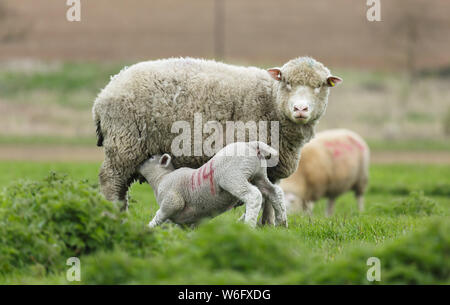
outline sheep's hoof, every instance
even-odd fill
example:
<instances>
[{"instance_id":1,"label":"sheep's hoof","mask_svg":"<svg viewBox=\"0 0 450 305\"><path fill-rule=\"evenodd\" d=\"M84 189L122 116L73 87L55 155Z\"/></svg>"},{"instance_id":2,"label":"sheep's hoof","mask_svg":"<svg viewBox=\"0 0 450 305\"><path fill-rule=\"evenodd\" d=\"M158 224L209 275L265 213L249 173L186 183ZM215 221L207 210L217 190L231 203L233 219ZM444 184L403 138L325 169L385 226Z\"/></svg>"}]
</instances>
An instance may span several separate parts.
<instances>
[{"instance_id":1,"label":"sheep's hoof","mask_svg":"<svg viewBox=\"0 0 450 305\"><path fill-rule=\"evenodd\" d=\"M288 228L288 225L287 220L282 220L284 221L277 222L276 226Z\"/></svg>"}]
</instances>

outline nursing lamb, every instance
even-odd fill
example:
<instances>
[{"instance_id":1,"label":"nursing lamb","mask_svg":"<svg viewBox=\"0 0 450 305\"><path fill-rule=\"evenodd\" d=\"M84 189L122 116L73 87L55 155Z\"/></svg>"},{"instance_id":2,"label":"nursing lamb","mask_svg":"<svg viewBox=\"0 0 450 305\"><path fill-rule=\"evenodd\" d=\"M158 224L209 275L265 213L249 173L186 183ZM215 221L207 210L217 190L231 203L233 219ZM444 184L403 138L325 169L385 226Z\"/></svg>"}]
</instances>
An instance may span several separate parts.
<instances>
[{"instance_id":1,"label":"nursing lamb","mask_svg":"<svg viewBox=\"0 0 450 305\"><path fill-rule=\"evenodd\" d=\"M228 145L221 150L210 160L198 169L182 168L175 170L172 164L170 155L166 154L154 156L140 166L139 171L147 180L153 189L160 208L153 219L149 224L149 227L155 227L168 220L178 224L195 224L205 217L213 217L230 209L239 201L244 202L246 210L244 221L254 228L256 224L258 215L261 209L263 200L274 208L276 224L287 226L286 211L283 200L283 192L280 187L271 183L268 179L265 164L268 156L278 153L274 149L261 142L237 142Z\"/></svg>"}]
</instances>

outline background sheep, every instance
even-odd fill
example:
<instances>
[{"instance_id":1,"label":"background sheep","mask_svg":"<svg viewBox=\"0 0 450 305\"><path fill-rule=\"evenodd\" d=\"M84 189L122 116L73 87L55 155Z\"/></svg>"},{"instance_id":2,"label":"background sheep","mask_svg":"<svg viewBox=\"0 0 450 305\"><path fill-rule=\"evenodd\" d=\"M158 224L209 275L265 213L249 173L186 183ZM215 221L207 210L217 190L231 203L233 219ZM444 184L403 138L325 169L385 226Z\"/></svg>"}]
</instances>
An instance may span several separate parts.
<instances>
[{"instance_id":1,"label":"background sheep","mask_svg":"<svg viewBox=\"0 0 450 305\"><path fill-rule=\"evenodd\" d=\"M283 192L280 187L273 184L268 180L264 159L272 154L277 154L277 151L261 142L253 142L248 143L238 142L227 145L222 149L210 160L198 169L185 168L173 169L170 155L155 156L148 160L139 168L139 172L145 177L155 192L156 198L160 208L153 219L149 224L149 227L156 227L168 219L178 224L195 224L204 217L213 217L232 208L237 201L242 201L245 205L246 209L244 221L253 227L256 225L258 215L261 209L263 199L275 209L276 220L277 224L287 226L286 213L283 200Z\"/></svg>"},{"instance_id":2,"label":"background sheep","mask_svg":"<svg viewBox=\"0 0 450 305\"><path fill-rule=\"evenodd\" d=\"M138 166L149 156L171 151L171 144L177 134L171 132L172 124L177 121L187 121L194 131L194 114L200 113L205 121L213 120L224 126L227 121L257 122L262 121L278 121L280 126L279 141L279 161L277 166L268 168L269 180L275 182L292 174L298 166L300 148L313 136L316 123L325 111L328 101L329 88L342 80L331 75L329 70L320 63L311 58L303 57L288 61L283 67L266 70L253 67L240 67L207 60L185 58L177 58L145 62L140 63L123 70L111 80L98 96L93 107L93 115L97 127L98 145L104 146L105 158L100 170L99 177L101 190L108 200L125 202L123 207L127 208L126 195L129 185L136 179L142 178L137 171ZM210 157L203 154L199 156L180 156L173 159L174 167L199 167L208 161ZM263 220L273 223L273 211L268 204L264 211ZM207 138L208 134L203 134L203 139ZM271 145L270 138L266 144Z\"/></svg>"},{"instance_id":3,"label":"background sheep","mask_svg":"<svg viewBox=\"0 0 450 305\"><path fill-rule=\"evenodd\" d=\"M297 171L287 179L283 179L280 184L284 191L289 213L302 209L311 212L314 202L323 197L329 198L326 213L327 217L332 214L336 198L343 193L353 189L357 198L359 210L363 211L363 196L368 182L369 170L369 148L363 139L358 135L351 131L343 129L335 129L322 132L317 134L314 139L304 146L302 150L301 159Z\"/></svg>"}]
</instances>

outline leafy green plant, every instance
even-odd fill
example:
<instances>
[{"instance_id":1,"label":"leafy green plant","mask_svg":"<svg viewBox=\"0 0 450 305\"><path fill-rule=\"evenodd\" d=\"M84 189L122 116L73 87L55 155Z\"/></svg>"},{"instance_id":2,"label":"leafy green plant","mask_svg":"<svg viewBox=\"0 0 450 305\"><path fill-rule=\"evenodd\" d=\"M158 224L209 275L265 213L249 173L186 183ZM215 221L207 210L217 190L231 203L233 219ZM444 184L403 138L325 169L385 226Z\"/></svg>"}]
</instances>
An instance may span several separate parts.
<instances>
[{"instance_id":1,"label":"leafy green plant","mask_svg":"<svg viewBox=\"0 0 450 305\"><path fill-rule=\"evenodd\" d=\"M388 214L396 216L400 215L421 216L426 216L433 215L441 213L435 200L432 199L425 196L423 191L412 191L410 195L399 202L394 202L389 205L378 205L371 207L375 212L383 214Z\"/></svg>"},{"instance_id":2,"label":"leafy green plant","mask_svg":"<svg viewBox=\"0 0 450 305\"><path fill-rule=\"evenodd\" d=\"M33 182L25 181L19 182L7 188L0 196L0 273L8 272L18 267L22 267L32 264L43 265L47 271L54 266L64 266L63 261L69 257L92 253L100 249L112 249L116 244L138 255L146 251L142 244L153 244L153 236L136 225L126 222L126 218L112 203L105 200L99 193L97 188L85 181L74 181L64 176L53 173L42 181Z\"/></svg>"},{"instance_id":3,"label":"leafy green plant","mask_svg":"<svg viewBox=\"0 0 450 305\"><path fill-rule=\"evenodd\" d=\"M252 230L244 226L223 227L223 222L212 223L200 229L186 245L172 247L164 255L142 258L133 257L123 251L117 250L112 252L96 254L88 257L83 263L86 267L83 283L92 284L212 284L329 284L371 284L366 276L368 270L367 259L375 256L381 260L381 284L418 284L447 283L450 278L450 262L448 258L450 251L450 223L440 220L435 220L420 230L378 247L372 245L352 246L347 253L340 255L329 262L307 250L293 251L294 238L285 234L280 230L265 238L263 236L269 232Z\"/></svg>"}]
</instances>

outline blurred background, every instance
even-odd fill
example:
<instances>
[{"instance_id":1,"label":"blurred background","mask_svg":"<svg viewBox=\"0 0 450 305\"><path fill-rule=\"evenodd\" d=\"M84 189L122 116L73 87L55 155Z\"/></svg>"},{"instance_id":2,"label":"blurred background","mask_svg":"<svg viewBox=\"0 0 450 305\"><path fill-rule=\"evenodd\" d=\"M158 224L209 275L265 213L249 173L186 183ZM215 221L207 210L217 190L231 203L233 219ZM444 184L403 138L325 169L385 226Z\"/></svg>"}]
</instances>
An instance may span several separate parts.
<instances>
[{"instance_id":1,"label":"blurred background","mask_svg":"<svg viewBox=\"0 0 450 305\"><path fill-rule=\"evenodd\" d=\"M278 66L295 57L309 55L319 60L344 79L343 85L333 89L327 112L319 124L319 130L342 127L353 129L366 138L374 151L374 159L385 162L408 161L450 163L450 0L381 0L381 22L369 22L366 17L368 6L361 0L332 1L266 0L175 0L129 1L111 0L81 1L81 22L67 22L67 1L39 0L0 0L0 159L28 158L56 160L61 159L102 160L102 152L95 147L95 132L91 116L91 106L97 94L122 67L139 61L178 56L214 58L233 64L254 65L265 68ZM31 157L28 148L31 144L34 149Z\"/></svg>"}]
</instances>

